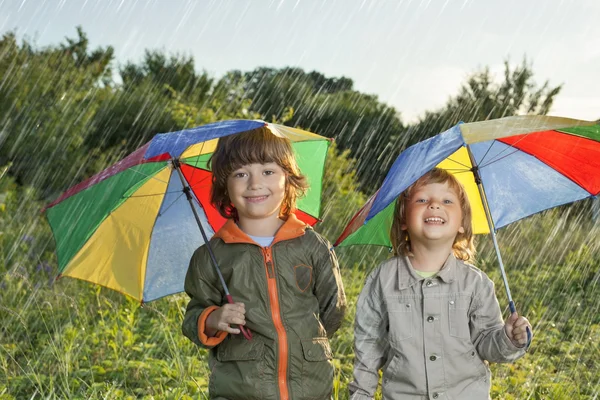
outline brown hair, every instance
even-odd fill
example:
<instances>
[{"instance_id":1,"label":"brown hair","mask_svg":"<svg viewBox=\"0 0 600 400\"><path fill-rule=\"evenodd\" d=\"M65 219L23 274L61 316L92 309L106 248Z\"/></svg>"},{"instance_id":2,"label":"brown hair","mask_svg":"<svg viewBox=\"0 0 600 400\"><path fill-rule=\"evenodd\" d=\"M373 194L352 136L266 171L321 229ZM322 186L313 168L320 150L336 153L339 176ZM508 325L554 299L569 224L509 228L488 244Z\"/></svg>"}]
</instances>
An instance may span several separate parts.
<instances>
[{"instance_id":1,"label":"brown hair","mask_svg":"<svg viewBox=\"0 0 600 400\"><path fill-rule=\"evenodd\" d=\"M398 196L392 226L390 232L390 237L395 255L412 255L410 248L410 238L406 229L401 229L402 226L406 224L406 204L414 191L418 188L428 184L437 183L447 183L449 187L456 191L459 199L462 212L462 226L465 233L458 233L453 244L453 252L456 258L466 261L473 261L475 256L475 251L472 227L471 208L470 203L465 190L461 183L451 174L443 169L435 168L425 174Z\"/></svg>"},{"instance_id":2,"label":"brown hair","mask_svg":"<svg viewBox=\"0 0 600 400\"><path fill-rule=\"evenodd\" d=\"M284 171L286 175L285 193L281 209L281 216L288 216L296 207L297 198L303 196L308 187L305 176L300 173L289 138L275 136L266 126L249 131L220 138L216 148L209 160L208 164L212 171L213 175L212 179L211 202L223 217L228 218L238 219L237 211L231 202L227 190L227 183L229 175L242 166L255 163L263 164L272 162L278 164Z\"/></svg>"}]
</instances>

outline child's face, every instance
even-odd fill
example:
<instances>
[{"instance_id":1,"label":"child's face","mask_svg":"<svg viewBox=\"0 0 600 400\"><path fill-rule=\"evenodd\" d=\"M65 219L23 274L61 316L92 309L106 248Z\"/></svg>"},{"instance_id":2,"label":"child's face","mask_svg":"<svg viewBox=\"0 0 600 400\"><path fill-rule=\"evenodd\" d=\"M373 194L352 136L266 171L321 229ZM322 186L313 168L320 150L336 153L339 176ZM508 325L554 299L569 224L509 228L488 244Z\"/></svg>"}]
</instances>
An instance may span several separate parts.
<instances>
[{"instance_id":1,"label":"child's face","mask_svg":"<svg viewBox=\"0 0 600 400\"><path fill-rule=\"evenodd\" d=\"M237 210L239 219L253 219L278 218L285 193L286 177L285 171L276 163L267 163L265 164L255 163L243 166L232 172L228 178L227 183L229 198Z\"/></svg>"},{"instance_id":2,"label":"child's face","mask_svg":"<svg viewBox=\"0 0 600 400\"><path fill-rule=\"evenodd\" d=\"M412 246L418 243L426 244L439 243L445 245L449 243L451 248L458 233L463 233L462 220L462 210L458 195L447 183L430 183L418 187L412 193L405 206L406 222L401 228L408 231Z\"/></svg>"}]
</instances>

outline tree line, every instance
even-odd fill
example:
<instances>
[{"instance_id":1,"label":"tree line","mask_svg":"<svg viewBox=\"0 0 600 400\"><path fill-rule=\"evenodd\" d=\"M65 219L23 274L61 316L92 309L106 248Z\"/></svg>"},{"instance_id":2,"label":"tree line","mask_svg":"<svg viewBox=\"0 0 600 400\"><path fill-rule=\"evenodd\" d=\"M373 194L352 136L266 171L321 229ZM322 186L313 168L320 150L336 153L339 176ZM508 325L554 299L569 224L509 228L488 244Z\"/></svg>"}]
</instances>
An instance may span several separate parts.
<instances>
[{"instance_id":1,"label":"tree line","mask_svg":"<svg viewBox=\"0 0 600 400\"><path fill-rule=\"evenodd\" d=\"M371 193L381 182L395 158L406 147L446 129L460 121L469 122L525 113L546 114L562 88L546 82L539 86L535 81L532 67L526 60L514 67L505 61L503 80L496 81L488 68L473 72L462 85L458 93L439 109L424 112L416 123L403 123L400 111L380 101L376 95L362 93L354 88L354 82L346 77L327 77L316 71L307 72L295 67L276 68L260 67L248 72L233 70L218 79L198 70L193 57L166 54L158 50L147 50L139 63L130 62L115 68L114 49L110 46L91 49L87 35L81 27L77 27L75 36L58 45L38 48L26 40L19 43L14 32L5 34L0 41L0 165L11 163L9 173L21 183L39 188L43 197L50 197L123 157L151 139L153 135L231 118L260 118L306 129L335 139L339 150L347 150L354 160L360 189Z\"/></svg>"}]
</instances>

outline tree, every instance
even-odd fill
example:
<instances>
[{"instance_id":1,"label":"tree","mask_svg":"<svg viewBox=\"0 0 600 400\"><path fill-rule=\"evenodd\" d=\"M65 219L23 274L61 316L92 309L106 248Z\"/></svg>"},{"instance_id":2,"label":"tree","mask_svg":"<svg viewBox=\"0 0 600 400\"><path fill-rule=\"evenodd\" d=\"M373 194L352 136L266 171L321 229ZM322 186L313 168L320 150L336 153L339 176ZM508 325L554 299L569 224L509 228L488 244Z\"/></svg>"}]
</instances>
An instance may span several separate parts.
<instances>
[{"instance_id":1,"label":"tree","mask_svg":"<svg viewBox=\"0 0 600 400\"><path fill-rule=\"evenodd\" d=\"M340 150L349 149L352 157L356 159L357 176L361 183L361 188L370 191L373 187L374 178L385 173L380 162L381 157L387 157L382 151L391 138L400 135L404 128L398 112L392 107L380 102L376 96L353 91L353 81L347 77L329 78L315 71L307 73L298 68L289 68L276 69L263 67L243 75L242 83L244 97L252 99L251 110L273 120L282 121L291 126L302 126L313 132L336 139Z\"/></svg>"},{"instance_id":2,"label":"tree","mask_svg":"<svg viewBox=\"0 0 600 400\"><path fill-rule=\"evenodd\" d=\"M169 87L179 93L185 99L197 105L205 102L213 85L213 81L206 72L196 73L194 59L190 56L185 56L173 55L168 58L163 52L156 50L146 50L144 58L140 65L129 62L120 71L121 77L123 81L123 86L126 91L132 88L141 85L144 80L154 83L157 86L163 88Z\"/></svg>"},{"instance_id":3,"label":"tree","mask_svg":"<svg viewBox=\"0 0 600 400\"><path fill-rule=\"evenodd\" d=\"M522 63L512 69L508 61L504 62L504 80L500 83L496 83L488 68L473 73L462 86L458 95L449 99L444 107L435 111L427 111L419 121L408 128L409 143L414 143L441 132L460 122L466 122L481 121L515 115L530 114L546 115L549 111L555 98L560 92L562 85L551 87L547 80L541 87L535 83L533 69L525 58Z\"/></svg>"},{"instance_id":4,"label":"tree","mask_svg":"<svg viewBox=\"0 0 600 400\"><path fill-rule=\"evenodd\" d=\"M113 47L99 48L89 53L87 36L78 27L76 40L67 38L66 44L36 50L26 41L18 45L14 33L5 34L0 41L0 76L4 77L0 87L0 166L12 161L11 173L21 183L36 186L42 194L47 195L69 184L80 168L80 161L86 160L80 149L87 132L88 124L95 113L98 99L111 90L105 85L113 55Z\"/></svg>"}]
</instances>

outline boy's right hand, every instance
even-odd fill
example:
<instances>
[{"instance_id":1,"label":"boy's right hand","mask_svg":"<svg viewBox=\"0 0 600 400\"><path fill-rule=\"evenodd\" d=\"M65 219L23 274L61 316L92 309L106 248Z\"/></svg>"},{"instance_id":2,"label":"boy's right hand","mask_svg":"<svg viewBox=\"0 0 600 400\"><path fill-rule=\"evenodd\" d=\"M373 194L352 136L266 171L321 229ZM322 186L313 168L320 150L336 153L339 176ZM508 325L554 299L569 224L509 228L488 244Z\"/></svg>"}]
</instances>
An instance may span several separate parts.
<instances>
[{"instance_id":1,"label":"boy's right hand","mask_svg":"<svg viewBox=\"0 0 600 400\"><path fill-rule=\"evenodd\" d=\"M218 309L210 313L206 320L205 333L208 337L212 337L216 335L217 331L225 331L234 334L240 334L240 329L231 327L230 325L245 325L245 305L242 303L236 303L230 304L225 304Z\"/></svg>"}]
</instances>

